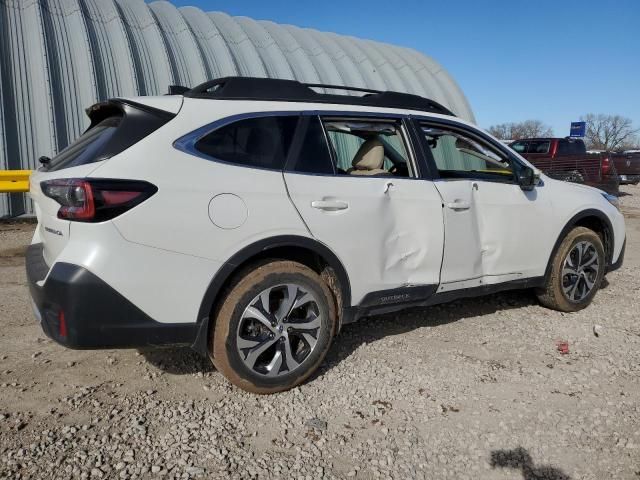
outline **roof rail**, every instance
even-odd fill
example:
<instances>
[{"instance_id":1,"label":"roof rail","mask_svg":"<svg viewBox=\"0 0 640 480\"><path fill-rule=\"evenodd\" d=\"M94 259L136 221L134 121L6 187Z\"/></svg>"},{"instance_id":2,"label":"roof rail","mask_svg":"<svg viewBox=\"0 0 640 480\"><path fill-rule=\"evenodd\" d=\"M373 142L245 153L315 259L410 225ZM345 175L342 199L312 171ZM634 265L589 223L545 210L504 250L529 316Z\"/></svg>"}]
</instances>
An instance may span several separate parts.
<instances>
[{"instance_id":1,"label":"roof rail","mask_svg":"<svg viewBox=\"0 0 640 480\"><path fill-rule=\"evenodd\" d=\"M226 77L206 82L182 93L185 97L210 99L280 101L342 104L416 110L455 116L450 110L437 102L427 98L411 94L389 91L382 91L359 87L319 84L307 84L293 80L247 77ZM342 95L316 92L313 88L362 92L364 96Z\"/></svg>"}]
</instances>

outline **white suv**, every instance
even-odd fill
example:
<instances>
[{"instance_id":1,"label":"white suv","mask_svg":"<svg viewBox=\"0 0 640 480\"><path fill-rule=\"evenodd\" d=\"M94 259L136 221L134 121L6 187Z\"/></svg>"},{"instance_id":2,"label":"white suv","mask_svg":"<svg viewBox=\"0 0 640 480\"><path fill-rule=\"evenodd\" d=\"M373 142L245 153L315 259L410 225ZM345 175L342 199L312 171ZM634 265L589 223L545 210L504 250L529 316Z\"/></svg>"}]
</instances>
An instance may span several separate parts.
<instances>
[{"instance_id":1,"label":"white suv","mask_svg":"<svg viewBox=\"0 0 640 480\"><path fill-rule=\"evenodd\" d=\"M563 311L576 311L590 304L606 272L619 267L624 256L625 226L614 197L592 188L556 181L542 175L516 153L430 99L404 94L334 87L271 79L225 78L168 96L112 100L89 108L90 128L73 144L53 159L42 157L43 166L31 176L31 195L36 205L38 227L28 253L27 268L34 309L47 336L70 348L104 348L187 345L210 357L231 382L248 391L262 393L282 391L301 383L320 365L341 325L369 315L516 288L535 288L542 304Z\"/></svg>"}]
</instances>

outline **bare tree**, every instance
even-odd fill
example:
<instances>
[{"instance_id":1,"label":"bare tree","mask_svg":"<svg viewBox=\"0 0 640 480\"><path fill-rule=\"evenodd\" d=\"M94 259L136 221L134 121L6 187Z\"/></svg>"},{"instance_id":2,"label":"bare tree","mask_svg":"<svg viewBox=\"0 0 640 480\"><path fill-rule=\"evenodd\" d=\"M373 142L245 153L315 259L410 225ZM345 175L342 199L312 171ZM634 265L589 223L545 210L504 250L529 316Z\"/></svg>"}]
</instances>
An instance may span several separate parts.
<instances>
[{"instance_id":1,"label":"bare tree","mask_svg":"<svg viewBox=\"0 0 640 480\"><path fill-rule=\"evenodd\" d=\"M527 120L527 121L515 123L506 123L493 126L488 129L489 133L501 140L516 140L524 138L549 137L553 136L553 131L549 126L538 120Z\"/></svg>"},{"instance_id":2,"label":"bare tree","mask_svg":"<svg viewBox=\"0 0 640 480\"><path fill-rule=\"evenodd\" d=\"M586 137L586 141L588 148L596 150L616 150L629 148L638 142L636 135L640 132L640 129L634 129L631 119L619 115L591 114L586 114L580 118L587 123Z\"/></svg>"},{"instance_id":3,"label":"bare tree","mask_svg":"<svg viewBox=\"0 0 640 480\"><path fill-rule=\"evenodd\" d=\"M636 135L632 137L627 141L626 141L617 148L617 150L621 151L630 150L640 150L640 136Z\"/></svg>"}]
</instances>

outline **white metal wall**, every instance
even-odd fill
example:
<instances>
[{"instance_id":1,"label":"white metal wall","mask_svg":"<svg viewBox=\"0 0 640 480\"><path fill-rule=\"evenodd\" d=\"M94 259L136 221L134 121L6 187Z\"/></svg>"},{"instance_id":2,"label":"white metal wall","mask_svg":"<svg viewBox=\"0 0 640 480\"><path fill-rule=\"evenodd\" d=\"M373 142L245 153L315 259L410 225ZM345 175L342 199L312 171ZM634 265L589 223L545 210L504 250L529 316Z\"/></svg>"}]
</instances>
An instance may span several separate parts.
<instances>
[{"instance_id":1,"label":"white metal wall","mask_svg":"<svg viewBox=\"0 0 640 480\"><path fill-rule=\"evenodd\" d=\"M192 86L213 78L235 75L297 79L305 82L339 84L413 93L429 97L445 105L462 118L473 121L473 113L463 93L448 73L434 60L414 50L356 38L242 17L232 17L221 12L206 13L194 7L177 8L165 0L146 4L141 0L0 0L0 169L34 169L41 154L51 156L79 135L88 125L83 109L97 101L112 97L164 94L170 84ZM17 215L29 210L22 196L0 194L0 216Z\"/></svg>"}]
</instances>

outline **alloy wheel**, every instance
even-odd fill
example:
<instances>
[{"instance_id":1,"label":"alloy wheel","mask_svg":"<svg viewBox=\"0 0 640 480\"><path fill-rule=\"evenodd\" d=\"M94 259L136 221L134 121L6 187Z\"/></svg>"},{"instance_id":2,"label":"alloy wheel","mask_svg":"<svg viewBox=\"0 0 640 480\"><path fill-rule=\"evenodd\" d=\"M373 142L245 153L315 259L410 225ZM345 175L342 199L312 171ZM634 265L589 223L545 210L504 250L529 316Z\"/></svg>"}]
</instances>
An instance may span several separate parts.
<instances>
[{"instance_id":1,"label":"alloy wheel","mask_svg":"<svg viewBox=\"0 0 640 480\"><path fill-rule=\"evenodd\" d=\"M318 340L318 335L323 319L320 313L319 302L314 293L299 284L287 283L265 289L253 299L245 309L238 324L236 335L237 350L244 364L253 371L267 377L275 377L290 373L298 368L308 359L315 348Z\"/></svg>"},{"instance_id":2,"label":"alloy wheel","mask_svg":"<svg viewBox=\"0 0 640 480\"><path fill-rule=\"evenodd\" d=\"M590 241L580 241L573 246L564 261L562 272L562 289L565 296L570 302L579 303L587 297L594 288L598 275L600 259L596 248Z\"/></svg>"}]
</instances>

